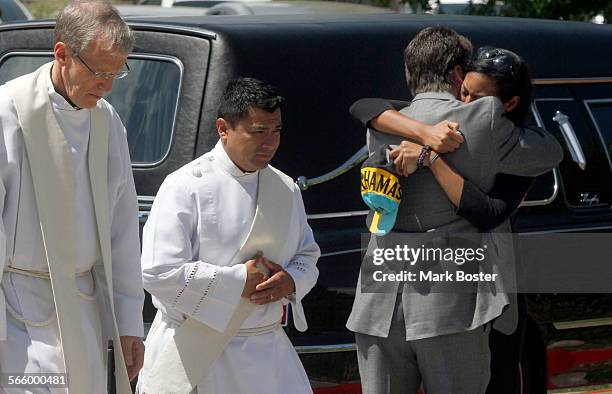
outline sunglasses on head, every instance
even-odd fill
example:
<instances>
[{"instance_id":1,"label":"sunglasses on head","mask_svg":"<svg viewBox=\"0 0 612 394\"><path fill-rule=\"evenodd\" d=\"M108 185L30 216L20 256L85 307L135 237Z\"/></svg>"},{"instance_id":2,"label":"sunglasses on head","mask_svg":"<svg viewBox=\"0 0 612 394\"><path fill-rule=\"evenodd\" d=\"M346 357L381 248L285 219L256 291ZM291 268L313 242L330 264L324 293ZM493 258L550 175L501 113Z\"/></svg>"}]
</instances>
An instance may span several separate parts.
<instances>
[{"instance_id":1,"label":"sunglasses on head","mask_svg":"<svg viewBox=\"0 0 612 394\"><path fill-rule=\"evenodd\" d=\"M485 62L494 70L503 74L509 73L516 83L517 78L522 62L519 56L508 50L490 46L486 46L478 49L477 51L476 60Z\"/></svg>"}]
</instances>

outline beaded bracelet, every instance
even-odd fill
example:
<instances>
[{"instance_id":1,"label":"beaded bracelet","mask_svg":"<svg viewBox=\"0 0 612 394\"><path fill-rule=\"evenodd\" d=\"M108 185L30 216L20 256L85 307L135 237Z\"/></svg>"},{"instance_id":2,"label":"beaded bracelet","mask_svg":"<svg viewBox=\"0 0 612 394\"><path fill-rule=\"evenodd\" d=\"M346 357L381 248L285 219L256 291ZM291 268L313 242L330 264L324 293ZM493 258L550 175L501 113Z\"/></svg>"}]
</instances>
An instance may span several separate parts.
<instances>
[{"instance_id":1,"label":"beaded bracelet","mask_svg":"<svg viewBox=\"0 0 612 394\"><path fill-rule=\"evenodd\" d=\"M422 169L424 166L424 164L425 158L430 151L431 149L430 147L426 145L427 146L423 146L419 155L417 162L417 167L418 169Z\"/></svg>"}]
</instances>

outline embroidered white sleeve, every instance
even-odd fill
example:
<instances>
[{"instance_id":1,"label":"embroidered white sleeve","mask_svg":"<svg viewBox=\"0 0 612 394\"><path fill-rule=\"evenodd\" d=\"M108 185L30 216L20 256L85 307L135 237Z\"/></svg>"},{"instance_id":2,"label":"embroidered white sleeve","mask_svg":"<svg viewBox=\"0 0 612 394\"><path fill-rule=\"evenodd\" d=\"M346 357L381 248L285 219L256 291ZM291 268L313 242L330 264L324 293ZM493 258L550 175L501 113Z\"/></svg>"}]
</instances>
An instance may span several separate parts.
<instances>
[{"instance_id":1,"label":"embroidered white sleeve","mask_svg":"<svg viewBox=\"0 0 612 394\"><path fill-rule=\"evenodd\" d=\"M242 263L231 267L221 267L197 261L190 271L183 287L178 293L173 303L173 307L221 332L225 330L233 314L239 303L246 279L246 268Z\"/></svg>"},{"instance_id":2,"label":"embroidered white sleeve","mask_svg":"<svg viewBox=\"0 0 612 394\"><path fill-rule=\"evenodd\" d=\"M179 175L168 178L162 185L155 200L143 233L142 271L144 286L169 313L173 310L194 318L220 331L224 331L239 303L246 278L246 267L241 264L230 267L222 267L194 259L192 240L196 234L197 208L193 195L181 181Z\"/></svg>"}]
</instances>

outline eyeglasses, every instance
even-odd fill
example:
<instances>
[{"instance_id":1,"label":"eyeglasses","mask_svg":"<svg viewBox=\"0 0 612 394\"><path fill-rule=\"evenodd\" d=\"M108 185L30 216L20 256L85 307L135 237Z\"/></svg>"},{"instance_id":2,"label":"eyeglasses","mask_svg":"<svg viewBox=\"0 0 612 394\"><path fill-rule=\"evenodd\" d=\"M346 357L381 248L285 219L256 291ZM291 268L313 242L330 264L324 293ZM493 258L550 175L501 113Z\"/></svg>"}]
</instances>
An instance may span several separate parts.
<instances>
[{"instance_id":1,"label":"eyeglasses","mask_svg":"<svg viewBox=\"0 0 612 394\"><path fill-rule=\"evenodd\" d=\"M96 79L121 79L125 77L129 74L130 70L129 65L125 62L125 69L117 73L105 72L94 71L78 54L75 54L75 57L78 58L81 63L93 74Z\"/></svg>"},{"instance_id":2,"label":"eyeglasses","mask_svg":"<svg viewBox=\"0 0 612 394\"><path fill-rule=\"evenodd\" d=\"M508 50L489 46L478 48L476 59L479 61L484 61L497 71L504 74L509 73L515 82L517 81L517 76L522 63L523 63L520 57L514 53Z\"/></svg>"}]
</instances>

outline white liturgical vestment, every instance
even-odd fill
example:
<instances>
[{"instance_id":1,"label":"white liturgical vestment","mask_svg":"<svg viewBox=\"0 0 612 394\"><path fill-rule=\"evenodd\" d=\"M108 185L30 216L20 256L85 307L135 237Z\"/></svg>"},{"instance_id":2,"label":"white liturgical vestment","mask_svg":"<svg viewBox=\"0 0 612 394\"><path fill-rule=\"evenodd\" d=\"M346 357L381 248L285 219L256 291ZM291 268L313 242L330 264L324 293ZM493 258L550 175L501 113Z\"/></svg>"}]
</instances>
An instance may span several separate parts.
<instances>
[{"instance_id":1,"label":"white liturgical vestment","mask_svg":"<svg viewBox=\"0 0 612 394\"><path fill-rule=\"evenodd\" d=\"M246 279L246 269L244 264L229 265L249 232L256 209L258 186L258 171L246 174L233 164L219 141L214 149L170 175L163 183L157 195L144 230L142 264L144 286L151 294L158 312L146 341L145 365L140 376L140 389L149 393L157 393L154 387L147 387L148 373L164 346L172 337L176 328L187 316L223 333L239 303ZM282 304L290 302L296 328L302 331L307 328L301 301L316 283L318 272L316 265L320 250L307 223L305 212L299 189L293 184L291 217L286 241L278 263L294 278L296 291L295 297L257 307L242 325L241 329L210 368L209 373L194 391L200 394L251 393L255 394L312 393L310 385L298 356L283 329L277 324L282 316ZM240 334L250 330L270 326L274 328L258 335Z\"/></svg>"},{"instance_id":2,"label":"white liturgical vestment","mask_svg":"<svg viewBox=\"0 0 612 394\"><path fill-rule=\"evenodd\" d=\"M2 289L0 304L0 371L4 373L64 373L64 363L50 280L6 271L9 267L26 271L49 272L35 197L32 176L20 123L13 99L6 86L0 86L0 170L3 196L0 200L0 270ZM62 131L74 166L75 197L76 283L79 293L80 313L88 365L81 366L83 374L91 376L91 393L100 394L106 393L106 340L111 338L112 322L105 297L106 291L91 190L88 163L88 147L92 118L90 110L74 108L54 90L50 76L51 64L47 64L45 69L50 103L58 124ZM109 103L102 99L96 105L107 114L109 127L108 182L109 221L111 234L114 301L117 322L120 335L143 336L142 309L144 298L139 262L137 200L131 169L125 129L117 113ZM0 389L8 393L66 393L66 388L9 388Z\"/></svg>"}]
</instances>

